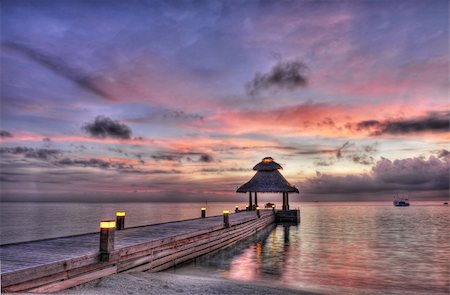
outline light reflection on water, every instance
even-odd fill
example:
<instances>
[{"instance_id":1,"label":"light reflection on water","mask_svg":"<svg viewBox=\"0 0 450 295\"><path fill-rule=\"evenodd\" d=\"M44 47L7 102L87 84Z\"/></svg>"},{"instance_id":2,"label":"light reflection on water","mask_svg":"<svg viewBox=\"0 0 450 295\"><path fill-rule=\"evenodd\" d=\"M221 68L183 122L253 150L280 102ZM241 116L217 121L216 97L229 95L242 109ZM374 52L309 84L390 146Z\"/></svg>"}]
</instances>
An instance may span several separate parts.
<instances>
[{"instance_id":1,"label":"light reflection on water","mask_svg":"<svg viewBox=\"0 0 450 295\"><path fill-rule=\"evenodd\" d=\"M439 202L432 204L423 203L403 208L394 207L390 204L349 203L345 204L305 204L301 206L302 223L298 226L280 225L262 232L258 236L209 257L203 258L175 270L178 273L193 273L225 277L230 279L248 281L261 280L267 282L281 283L293 287L313 289L328 293L429 294L449 294L450 242L450 234L448 230L450 223L449 208Z\"/></svg>"}]
</instances>

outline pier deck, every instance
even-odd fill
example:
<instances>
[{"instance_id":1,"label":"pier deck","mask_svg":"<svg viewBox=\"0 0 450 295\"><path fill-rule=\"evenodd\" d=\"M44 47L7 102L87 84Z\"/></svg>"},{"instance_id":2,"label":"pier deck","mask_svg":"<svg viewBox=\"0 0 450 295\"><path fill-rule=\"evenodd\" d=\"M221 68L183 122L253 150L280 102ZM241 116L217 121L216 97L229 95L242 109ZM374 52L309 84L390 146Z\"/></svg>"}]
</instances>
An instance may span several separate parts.
<instances>
[{"instance_id":1,"label":"pier deck","mask_svg":"<svg viewBox=\"0 0 450 295\"><path fill-rule=\"evenodd\" d=\"M275 218L271 210L262 210L260 219L254 211L230 214L230 228L223 227L223 216L218 216L129 228L124 230L115 232L115 246L108 261L99 261L99 233L81 235L5 245L0 247L2 292L21 292L26 291L40 293L59 291L68 288L115 273L126 271L159 271L200 256L219 250L247 237L259 230L274 222Z\"/></svg>"}]
</instances>

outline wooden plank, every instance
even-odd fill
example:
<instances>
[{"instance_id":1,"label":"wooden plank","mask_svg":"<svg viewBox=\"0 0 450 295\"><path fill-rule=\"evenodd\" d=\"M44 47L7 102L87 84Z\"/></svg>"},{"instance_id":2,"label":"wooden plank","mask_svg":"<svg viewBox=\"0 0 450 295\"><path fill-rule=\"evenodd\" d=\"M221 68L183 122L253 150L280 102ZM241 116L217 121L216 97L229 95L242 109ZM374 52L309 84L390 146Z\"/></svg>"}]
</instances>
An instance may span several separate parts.
<instances>
[{"instance_id":1,"label":"wooden plank","mask_svg":"<svg viewBox=\"0 0 450 295\"><path fill-rule=\"evenodd\" d=\"M27 281L23 283L18 284L9 286L4 288L3 289L4 292L15 292L24 291L32 288L50 283L57 281L63 280L67 278L67 274L65 272L61 272L56 274L37 279Z\"/></svg>"},{"instance_id":2,"label":"wooden plank","mask_svg":"<svg viewBox=\"0 0 450 295\"><path fill-rule=\"evenodd\" d=\"M85 274L74 278L53 283L36 288L30 289L29 292L40 293L44 293L57 292L81 284L97 279L113 274L117 273L117 266L112 266L114 267L109 267L101 270Z\"/></svg>"}]
</instances>

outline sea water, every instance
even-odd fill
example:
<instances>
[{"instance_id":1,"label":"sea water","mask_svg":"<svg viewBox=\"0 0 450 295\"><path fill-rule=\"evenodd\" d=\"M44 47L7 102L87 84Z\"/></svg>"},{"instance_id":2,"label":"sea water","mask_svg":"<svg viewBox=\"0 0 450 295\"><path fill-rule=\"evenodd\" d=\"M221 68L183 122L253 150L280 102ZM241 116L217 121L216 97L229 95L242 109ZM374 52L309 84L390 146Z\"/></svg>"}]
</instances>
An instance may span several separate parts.
<instances>
[{"instance_id":1,"label":"sea water","mask_svg":"<svg viewBox=\"0 0 450 295\"><path fill-rule=\"evenodd\" d=\"M323 203L293 204L301 209L301 222L298 226L286 224L279 224L246 241L222 251L173 270L177 273L221 277L241 281L261 281L268 284L284 286L326 294L450 294L450 208L441 202L415 202L409 207L395 207L390 203Z\"/></svg>"},{"instance_id":2,"label":"sea water","mask_svg":"<svg viewBox=\"0 0 450 295\"><path fill-rule=\"evenodd\" d=\"M327 294L449 294L450 282L450 208L439 202L412 202L411 207L395 207L389 202L322 203L292 203L291 208L298 207L301 211L301 223L297 225L280 224L270 227L251 238L238 243L227 249L168 271L184 274L219 277L242 281L259 281L270 284L310 290ZM200 207L207 207L207 215L218 215L225 209L233 210L235 205L245 206L245 204L224 203L18 203L1 203L1 244L98 231L98 222L102 219L113 219L116 211L126 211L126 226L133 226L200 217Z\"/></svg>"}]
</instances>

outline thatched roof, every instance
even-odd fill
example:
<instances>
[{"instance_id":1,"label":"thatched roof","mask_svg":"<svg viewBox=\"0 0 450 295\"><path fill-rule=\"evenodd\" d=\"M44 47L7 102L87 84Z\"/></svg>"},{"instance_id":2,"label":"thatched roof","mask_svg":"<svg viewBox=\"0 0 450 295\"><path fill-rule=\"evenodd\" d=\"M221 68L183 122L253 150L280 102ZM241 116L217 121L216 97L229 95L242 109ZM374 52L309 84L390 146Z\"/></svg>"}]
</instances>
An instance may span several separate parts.
<instances>
[{"instance_id":1,"label":"thatched roof","mask_svg":"<svg viewBox=\"0 0 450 295\"><path fill-rule=\"evenodd\" d=\"M253 170L264 171L269 171L273 170L282 169L281 165L280 165L274 161L272 157L264 157L262 161L253 167Z\"/></svg>"},{"instance_id":2,"label":"thatched roof","mask_svg":"<svg viewBox=\"0 0 450 295\"><path fill-rule=\"evenodd\" d=\"M268 193L283 192L292 192L299 193L298 189L290 184L281 174L278 170L283 168L270 157L265 157L263 161L256 165L253 169L258 171L249 181L237 189L237 192L241 193L252 192L264 192Z\"/></svg>"}]
</instances>

